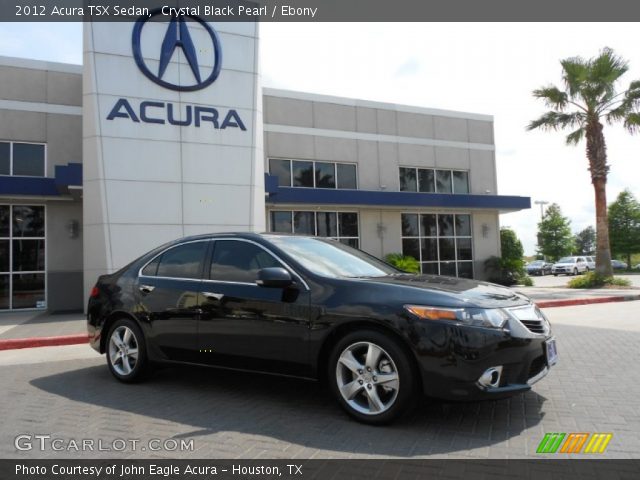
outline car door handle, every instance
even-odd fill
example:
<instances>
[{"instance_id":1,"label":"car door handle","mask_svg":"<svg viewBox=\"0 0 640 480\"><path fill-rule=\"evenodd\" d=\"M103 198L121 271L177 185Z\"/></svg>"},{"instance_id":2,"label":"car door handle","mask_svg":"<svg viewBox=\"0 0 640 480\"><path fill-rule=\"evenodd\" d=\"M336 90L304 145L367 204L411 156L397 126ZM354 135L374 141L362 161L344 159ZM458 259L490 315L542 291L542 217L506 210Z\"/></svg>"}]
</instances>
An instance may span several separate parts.
<instances>
[{"instance_id":1,"label":"car door handle","mask_svg":"<svg viewBox=\"0 0 640 480\"><path fill-rule=\"evenodd\" d=\"M143 293L147 294L152 292L155 288L154 286L148 285L140 285L139 288L139 290Z\"/></svg>"},{"instance_id":2,"label":"car door handle","mask_svg":"<svg viewBox=\"0 0 640 480\"><path fill-rule=\"evenodd\" d=\"M203 296L209 299L214 299L220 301L224 296L224 294L211 292L202 292Z\"/></svg>"}]
</instances>

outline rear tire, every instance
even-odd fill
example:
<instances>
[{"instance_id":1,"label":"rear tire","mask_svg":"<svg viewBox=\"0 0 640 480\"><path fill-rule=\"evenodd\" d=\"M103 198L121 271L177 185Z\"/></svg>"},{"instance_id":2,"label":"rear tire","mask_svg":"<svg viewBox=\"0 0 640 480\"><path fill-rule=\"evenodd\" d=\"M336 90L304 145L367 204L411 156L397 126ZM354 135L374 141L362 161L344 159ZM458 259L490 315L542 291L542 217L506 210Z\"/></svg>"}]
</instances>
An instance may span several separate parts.
<instances>
[{"instance_id":1,"label":"rear tire","mask_svg":"<svg viewBox=\"0 0 640 480\"><path fill-rule=\"evenodd\" d=\"M124 318L115 321L111 327L107 339L106 352L108 367L115 378L120 381L126 383L132 383L142 380L148 371L148 361L146 351L146 346L143 334L138 325L132 319Z\"/></svg>"},{"instance_id":2,"label":"rear tire","mask_svg":"<svg viewBox=\"0 0 640 480\"><path fill-rule=\"evenodd\" d=\"M573 271L573 276L574 276L578 275L578 271L577 268L574 268Z\"/></svg>"},{"instance_id":3,"label":"rear tire","mask_svg":"<svg viewBox=\"0 0 640 480\"><path fill-rule=\"evenodd\" d=\"M350 333L338 341L329 356L328 377L330 387L337 401L350 416L361 422L373 425L385 424L408 412L415 403L418 392L416 372L411 363L408 356L399 344L376 330L363 330Z\"/></svg>"}]
</instances>

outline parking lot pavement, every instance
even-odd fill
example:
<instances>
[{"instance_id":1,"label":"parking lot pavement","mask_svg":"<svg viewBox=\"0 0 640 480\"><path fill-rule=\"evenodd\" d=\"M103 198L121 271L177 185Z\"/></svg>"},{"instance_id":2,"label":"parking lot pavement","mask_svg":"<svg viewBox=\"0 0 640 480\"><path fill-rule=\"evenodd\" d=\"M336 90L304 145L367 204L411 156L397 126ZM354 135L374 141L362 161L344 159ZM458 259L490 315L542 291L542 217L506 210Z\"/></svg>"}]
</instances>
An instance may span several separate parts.
<instances>
[{"instance_id":1,"label":"parking lot pavement","mask_svg":"<svg viewBox=\"0 0 640 480\"><path fill-rule=\"evenodd\" d=\"M548 310L558 343L560 363L528 393L506 400L471 403L448 403L425 399L415 413L398 423L387 427L366 427L347 418L319 385L299 380L196 368L160 370L143 384L125 385L113 380L102 357L97 357L85 346L32 349L20 359L0 355L0 402L4 412L0 436L0 457L21 458L116 458L128 457L225 458L364 458L368 457L431 458L508 458L537 457L535 450L546 432L610 432L614 435L604 455L608 458L640 458L640 411L637 407L640 396L640 331L620 319L632 317L640 320L640 302L604 305L605 311L592 310L595 306L569 307ZM14 441L20 434L45 434L61 440L62 451L16 451ZM194 441L192 451L149 451L150 439ZM116 438L128 441L124 452L68 450L71 440L100 442L101 448L116 448ZM131 439L140 440L135 451L130 444ZM38 363L25 361L37 357ZM603 323L594 328L599 317Z\"/></svg>"},{"instance_id":2,"label":"parking lot pavement","mask_svg":"<svg viewBox=\"0 0 640 480\"><path fill-rule=\"evenodd\" d=\"M561 275L557 276L549 275L543 276L531 276L535 287L565 287L570 280L574 278L573 276ZM626 279L630 281L632 286L636 287L640 287L640 274L626 274L624 275L614 275L617 277Z\"/></svg>"}]
</instances>

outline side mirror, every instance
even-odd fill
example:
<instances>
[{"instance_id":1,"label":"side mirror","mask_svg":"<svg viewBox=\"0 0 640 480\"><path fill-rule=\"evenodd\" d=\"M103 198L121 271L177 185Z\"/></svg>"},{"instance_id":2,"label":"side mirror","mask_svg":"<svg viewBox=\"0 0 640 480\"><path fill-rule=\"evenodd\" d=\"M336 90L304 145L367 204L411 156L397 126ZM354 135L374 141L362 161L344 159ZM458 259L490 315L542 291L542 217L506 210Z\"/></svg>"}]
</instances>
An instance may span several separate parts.
<instances>
[{"instance_id":1,"label":"side mirror","mask_svg":"<svg viewBox=\"0 0 640 480\"><path fill-rule=\"evenodd\" d=\"M279 288L285 288L289 286L294 282L290 274L286 269L279 267L262 268L258 273L258 279L256 280L256 284L262 287Z\"/></svg>"}]
</instances>

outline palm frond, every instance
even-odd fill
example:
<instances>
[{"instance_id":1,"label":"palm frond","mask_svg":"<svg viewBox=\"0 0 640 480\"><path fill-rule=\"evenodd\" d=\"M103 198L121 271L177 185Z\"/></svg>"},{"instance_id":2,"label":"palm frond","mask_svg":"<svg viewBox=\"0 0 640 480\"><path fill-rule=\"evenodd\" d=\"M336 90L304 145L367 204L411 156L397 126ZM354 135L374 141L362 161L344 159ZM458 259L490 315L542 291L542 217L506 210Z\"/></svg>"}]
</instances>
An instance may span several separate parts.
<instances>
[{"instance_id":1,"label":"palm frond","mask_svg":"<svg viewBox=\"0 0 640 480\"><path fill-rule=\"evenodd\" d=\"M571 58L565 59L560 62L563 69L563 80L570 98L576 98L584 84L588 75L588 62L581 57L573 57Z\"/></svg>"},{"instance_id":2,"label":"palm frond","mask_svg":"<svg viewBox=\"0 0 640 480\"><path fill-rule=\"evenodd\" d=\"M585 129L583 128L579 128L571 133L566 137L566 141L567 145L575 145L579 143L581 141L585 134Z\"/></svg>"},{"instance_id":3,"label":"palm frond","mask_svg":"<svg viewBox=\"0 0 640 480\"><path fill-rule=\"evenodd\" d=\"M582 127L585 121L585 115L581 112L577 112L567 113L554 111L547 112L537 119L529 123L526 128L528 130L533 130L539 128L546 130L557 130L569 127L575 128L576 127Z\"/></svg>"},{"instance_id":4,"label":"palm frond","mask_svg":"<svg viewBox=\"0 0 640 480\"><path fill-rule=\"evenodd\" d=\"M552 85L532 91L533 92L533 96L537 98L543 99L547 107L552 108L558 110L563 110L567 107L568 97L567 93Z\"/></svg>"},{"instance_id":5,"label":"palm frond","mask_svg":"<svg viewBox=\"0 0 640 480\"><path fill-rule=\"evenodd\" d=\"M640 113L636 112L631 112L633 113L628 114L624 122L624 127L632 134L640 132Z\"/></svg>"}]
</instances>

